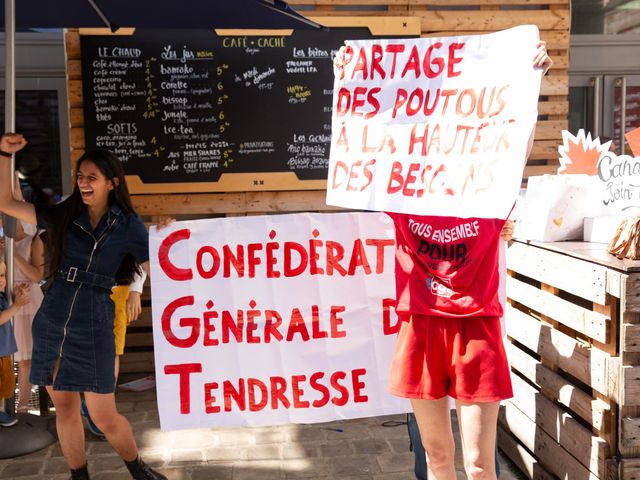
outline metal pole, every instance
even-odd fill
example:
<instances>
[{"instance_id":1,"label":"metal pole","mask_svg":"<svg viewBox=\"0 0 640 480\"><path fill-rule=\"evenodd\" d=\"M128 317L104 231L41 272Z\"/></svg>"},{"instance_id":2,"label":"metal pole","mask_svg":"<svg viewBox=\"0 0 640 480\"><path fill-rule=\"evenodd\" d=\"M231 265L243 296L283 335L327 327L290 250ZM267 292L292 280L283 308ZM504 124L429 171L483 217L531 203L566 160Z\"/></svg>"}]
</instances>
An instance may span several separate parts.
<instances>
[{"instance_id":1,"label":"metal pole","mask_svg":"<svg viewBox=\"0 0 640 480\"><path fill-rule=\"evenodd\" d=\"M14 132L15 128L15 16L15 0L5 0L5 128L4 132ZM7 290L8 300L11 301L14 277L13 274L13 236L15 233L15 219L3 215L5 237L7 233L11 236L6 238L5 247L5 257L7 265ZM15 158L11 163L11 187L13 193L15 178L14 179L15 163Z\"/></svg>"},{"instance_id":2,"label":"metal pole","mask_svg":"<svg viewBox=\"0 0 640 480\"><path fill-rule=\"evenodd\" d=\"M15 132L15 0L5 0L5 117L5 132ZM7 299L11 304L14 284L14 251L15 219L3 214L3 227L5 235L5 258L7 270L6 273L6 291ZM15 398L10 402L5 405L6 412L13 416L15 409ZM15 156L11 163L11 187L13 193L15 178Z\"/></svg>"},{"instance_id":3,"label":"metal pole","mask_svg":"<svg viewBox=\"0 0 640 480\"><path fill-rule=\"evenodd\" d=\"M627 90L627 84L626 77L621 77L616 80L616 84L620 87L621 91L620 110L620 155L625 155L625 144L626 114L627 102L626 98Z\"/></svg>"},{"instance_id":4,"label":"metal pole","mask_svg":"<svg viewBox=\"0 0 640 480\"><path fill-rule=\"evenodd\" d=\"M598 137L602 134L601 129L601 103L602 99L601 97L602 87L601 76L596 76L591 78L591 84L594 90L593 105L593 132L594 138Z\"/></svg>"},{"instance_id":5,"label":"metal pole","mask_svg":"<svg viewBox=\"0 0 640 480\"><path fill-rule=\"evenodd\" d=\"M10 458L40 450L55 442L57 438L49 431L51 427L49 419L26 414L22 414L23 418L14 426L10 428L0 428L0 458ZM5 8L5 126L5 132L15 132L15 126L15 0L4 0ZM7 267L7 299L11 301L13 291L14 273L13 235L15 237L15 219L3 214L3 224L5 232L5 256ZM6 406L6 411L11 415L15 415L15 395ZM15 157L11 163L11 187L13 192L15 180L14 174L15 168Z\"/></svg>"}]
</instances>

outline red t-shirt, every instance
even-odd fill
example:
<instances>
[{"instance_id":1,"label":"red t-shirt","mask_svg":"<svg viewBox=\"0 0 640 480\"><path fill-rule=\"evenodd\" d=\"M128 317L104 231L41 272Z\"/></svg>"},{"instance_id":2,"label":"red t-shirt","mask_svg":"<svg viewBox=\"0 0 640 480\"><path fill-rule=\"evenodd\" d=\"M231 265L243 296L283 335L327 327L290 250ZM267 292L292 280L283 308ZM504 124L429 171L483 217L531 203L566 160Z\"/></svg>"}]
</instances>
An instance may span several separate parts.
<instances>
[{"instance_id":1,"label":"red t-shirt","mask_svg":"<svg viewBox=\"0 0 640 480\"><path fill-rule=\"evenodd\" d=\"M503 310L498 298L499 278L498 266L500 233L506 220L493 219L443 217L388 213L395 223L396 237L396 262L395 267L397 312L424 315L434 315L454 317L481 316L502 316Z\"/></svg>"}]
</instances>

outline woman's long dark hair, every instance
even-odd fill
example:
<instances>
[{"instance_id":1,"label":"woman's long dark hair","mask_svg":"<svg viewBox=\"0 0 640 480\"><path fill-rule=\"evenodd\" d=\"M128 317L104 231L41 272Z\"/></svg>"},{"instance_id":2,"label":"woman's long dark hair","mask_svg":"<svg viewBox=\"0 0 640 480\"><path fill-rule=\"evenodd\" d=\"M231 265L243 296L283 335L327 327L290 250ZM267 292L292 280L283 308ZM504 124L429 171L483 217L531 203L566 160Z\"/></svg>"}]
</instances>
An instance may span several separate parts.
<instances>
[{"instance_id":1,"label":"woman's long dark hair","mask_svg":"<svg viewBox=\"0 0 640 480\"><path fill-rule=\"evenodd\" d=\"M83 162L90 161L113 183L114 189L110 191L108 199L109 206L116 205L123 211L129 213L135 213L128 190L122 166L118 158L111 152L107 150L94 150L84 154L78 161L76 167L76 176ZM50 275L55 275L61 264L65 247L65 234L74 220L78 218L86 207L82 199L80 191L75 181L73 192L64 202L62 220L59 224L51 226L47 233L47 248L50 260ZM127 254L120 266L116 278L118 283L130 283L135 272L140 272L140 268L131 254Z\"/></svg>"}]
</instances>

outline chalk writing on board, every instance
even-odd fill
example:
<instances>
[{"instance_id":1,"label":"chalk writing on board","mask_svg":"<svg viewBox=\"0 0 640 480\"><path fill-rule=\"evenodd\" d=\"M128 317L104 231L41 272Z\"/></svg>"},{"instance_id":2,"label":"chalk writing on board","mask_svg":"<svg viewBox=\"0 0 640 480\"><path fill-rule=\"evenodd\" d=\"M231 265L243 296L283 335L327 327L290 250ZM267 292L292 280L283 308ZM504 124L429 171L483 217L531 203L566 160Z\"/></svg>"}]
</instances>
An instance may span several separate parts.
<instances>
[{"instance_id":1,"label":"chalk writing on board","mask_svg":"<svg viewBox=\"0 0 640 480\"><path fill-rule=\"evenodd\" d=\"M212 31L137 31L133 36L82 36L81 41L86 148L106 148L112 150L123 160L126 174L139 176L145 184L163 183L218 182L224 173L294 172L300 180L325 180L329 153L333 74L332 58L346 38L370 38L367 29L335 29L330 32L296 32L292 35L218 36Z\"/></svg>"}]
</instances>

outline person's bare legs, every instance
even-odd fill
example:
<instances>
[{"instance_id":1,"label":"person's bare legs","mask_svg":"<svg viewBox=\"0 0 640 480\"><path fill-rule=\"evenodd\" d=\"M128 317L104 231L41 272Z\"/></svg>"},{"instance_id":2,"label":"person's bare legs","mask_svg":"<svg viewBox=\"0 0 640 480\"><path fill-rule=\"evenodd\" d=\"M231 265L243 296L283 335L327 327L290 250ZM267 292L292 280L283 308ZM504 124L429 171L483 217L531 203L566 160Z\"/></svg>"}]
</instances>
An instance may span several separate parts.
<instances>
[{"instance_id":1,"label":"person's bare legs","mask_svg":"<svg viewBox=\"0 0 640 480\"><path fill-rule=\"evenodd\" d=\"M92 420L104 434L107 440L122 459L126 461L132 461L136 459L138 455L138 451L131 427L127 419L117 411L114 393L104 394L85 392L85 401Z\"/></svg>"},{"instance_id":2,"label":"person's bare legs","mask_svg":"<svg viewBox=\"0 0 640 480\"><path fill-rule=\"evenodd\" d=\"M428 479L433 480L457 480L454 461L455 457L455 445L452 432L450 412L447 397L437 400L426 400L412 399L411 401L418 425L422 442L427 454L428 464Z\"/></svg>"},{"instance_id":3,"label":"person's bare legs","mask_svg":"<svg viewBox=\"0 0 640 480\"><path fill-rule=\"evenodd\" d=\"M497 418L499 410L499 402L479 403L468 403L456 400L456 406L463 451L463 455L467 477L472 480L496 480L495 459L496 452L495 447L496 441Z\"/></svg>"},{"instance_id":4,"label":"person's bare legs","mask_svg":"<svg viewBox=\"0 0 640 480\"><path fill-rule=\"evenodd\" d=\"M18 413L24 413L28 412L28 406L31 394L31 385L29 381L29 378L31 366L31 360L22 360L18 362L19 367L18 376Z\"/></svg>"},{"instance_id":5,"label":"person's bare legs","mask_svg":"<svg viewBox=\"0 0 640 480\"><path fill-rule=\"evenodd\" d=\"M84 467L86 464L84 429L80 413L80 395L78 392L58 391L54 390L51 386L47 386L47 391L53 402L56 412L56 428L62 451L68 466L72 469L78 469Z\"/></svg>"}]
</instances>

